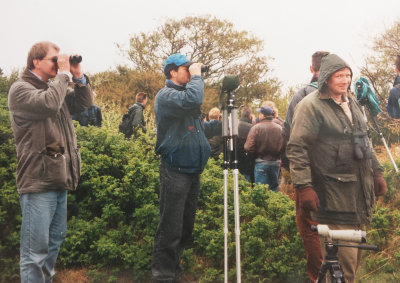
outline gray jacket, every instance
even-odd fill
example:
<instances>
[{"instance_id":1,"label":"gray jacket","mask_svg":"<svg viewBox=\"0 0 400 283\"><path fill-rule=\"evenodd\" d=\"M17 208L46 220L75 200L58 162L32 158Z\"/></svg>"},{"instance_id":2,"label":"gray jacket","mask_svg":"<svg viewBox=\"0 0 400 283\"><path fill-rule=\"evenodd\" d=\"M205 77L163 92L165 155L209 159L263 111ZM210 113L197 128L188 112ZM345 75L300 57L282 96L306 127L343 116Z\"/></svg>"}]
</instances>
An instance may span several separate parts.
<instances>
[{"instance_id":1,"label":"gray jacket","mask_svg":"<svg viewBox=\"0 0 400 283\"><path fill-rule=\"evenodd\" d=\"M16 145L18 163L17 172L17 186L19 194L41 192L51 190L76 190L80 176L81 160L71 115L73 113L80 113L93 104L93 96L89 85L84 86L79 84L76 85L74 91L68 88L68 76L64 74L58 74L53 81L47 84L34 76L30 71L26 70L21 78L11 86L8 97L8 102L10 113L10 119Z\"/></svg>"}]
</instances>

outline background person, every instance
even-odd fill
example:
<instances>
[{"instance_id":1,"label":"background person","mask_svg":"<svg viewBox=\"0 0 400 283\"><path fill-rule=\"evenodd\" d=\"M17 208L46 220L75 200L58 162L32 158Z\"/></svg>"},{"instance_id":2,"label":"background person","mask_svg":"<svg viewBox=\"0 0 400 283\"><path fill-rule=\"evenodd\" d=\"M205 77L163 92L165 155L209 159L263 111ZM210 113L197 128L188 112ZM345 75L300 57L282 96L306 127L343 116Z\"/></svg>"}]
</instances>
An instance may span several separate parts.
<instances>
[{"instance_id":1,"label":"background person","mask_svg":"<svg viewBox=\"0 0 400 283\"><path fill-rule=\"evenodd\" d=\"M237 152L238 158L238 169L240 173L244 176L246 180L252 184L254 183L254 161L253 157L245 153L244 147L250 130L253 125L252 122L254 118L251 110L249 106L244 106L241 110L241 117L238 126Z\"/></svg>"},{"instance_id":2,"label":"background person","mask_svg":"<svg viewBox=\"0 0 400 283\"><path fill-rule=\"evenodd\" d=\"M221 135L217 135L208 139L211 149L211 157L212 157L217 160L222 152L223 152L223 145L224 143L223 138ZM210 121L214 120L219 121L221 117L220 115L220 111L216 106L209 111L208 115L209 121Z\"/></svg>"},{"instance_id":3,"label":"background person","mask_svg":"<svg viewBox=\"0 0 400 283\"><path fill-rule=\"evenodd\" d=\"M81 127L82 126L86 126L93 125L91 126L101 127L102 123L102 116L101 109L100 107L96 105L92 105L92 106L80 113L74 114L72 114L72 119L78 121Z\"/></svg>"},{"instance_id":4,"label":"background person","mask_svg":"<svg viewBox=\"0 0 400 283\"><path fill-rule=\"evenodd\" d=\"M283 119L279 117L278 113L278 109L273 101L264 101L262 104L262 106L267 106L273 109L274 112L274 114L275 112L273 121L282 127L283 127L284 123L284 121Z\"/></svg>"},{"instance_id":5,"label":"background person","mask_svg":"<svg viewBox=\"0 0 400 283\"><path fill-rule=\"evenodd\" d=\"M273 109L267 106L263 106L258 110L259 114L260 122L250 129L244 148L248 154L254 156L255 160L254 173L255 183L268 184L270 190L277 192L279 181L279 177L280 155L284 147L284 140L282 134L282 128L276 123L273 120L275 116Z\"/></svg>"},{"instance_id":6,"label":"background person","mask_svg":"<svg viewBox=\"0 0 400 283\"><path fill-rule=\"evenodd\" d=\"M386 108L388 112L388 113L392 118L399 119L400 117L400 55L396 55L395 66L395 70L397 75L394 82L393 87L390 91L388 101ZM400 140L400 130L399 132L399 142Z\"/></svg>"},{"instance_id":7,"label":"background person","mask_svg":"<svg viewBox=\"0 0 400 283\"><path fill-rule=\"evenodd\" d=\"M379 163L372 149L367 133L368 128L359 105L349 90L352 77L352 71L348 64L335 54L330 54L322 58L318 84L318 91L311 93L298 104L295 110L290 138L287 148L287 156L290 161L290 168L293 184L297 191L300 209L311 211L312 218L319 224L327 224L331 230L355 229L360 230L371 220L372 210L375 196L384 194L386 190L386 184L382 176L383 168ZM361 257L361 250L354 248L346 248L340 247L338 253L339 260L343 269L346 282L354 282ZM325 254L324 239L321 238L320 244L323 257Z\"/></svg>"},{"instance_id":8,"label":"background person","mask_svg":"<svg viewBox=\"0 0 400 283\"><path fill-rule=\"evenodd\" d=\"M133 132L138 125L142 130L144 134L145 132L146 134L146 123L144 117L143 112L148 100L148 94L144 92L140 92L136 94L136 102L135 104L131 106L132 110L131 114L132 116L132 124Z\"/></svg>"},{"instance_id":9,"label":"background person","mask_svg":"<svg viewBox=\"0 0 400 283\"><path fill-rule=\"evenodd\" d=\"M311 225L317 225L317 223L312 220L310 210L303 210L299 205L299 200L298 191L295 189L296 213L296 221L298 229L302 239L305 250L307 263L306 264L306 271L310 280L313 282L317 281L319 271L323 260L320 246L319 235L311 230ZM312 63L310 67L310 70L312 74L312 78L310 83L296 92L290 102L285 119L283 130L283 134L286 141L289 140L293 116L296 105L305 97L312 92L318 90L318 84L319 70L321 65L321 61L323 57L329 54L329 52L323 51L317 51L312 56ZM289 170L289 160L286 158L286 153L282 155L282 170Z\"/></svg>"},{"instance_id":10,"label":"background person","mask_svg":"<svg viewBox=\"0 0 400 283\"><path fill-rule=\"evenodd\" d=\"M70 64L69 55L59 54L59 47L50 42L39 42L32 46L29 52L27 60L27 67L20 78L11 87L9 92L8 101L10 112L10 119L16 145L18 163L17 172L17 185L22 213L20 252L20 270L21 282L51 282L55 272L54 268L60 247L66 236L67 220L67 191L76 189L80 176L81 160L71 117L71 113L79 113L93 104L92 92L88 83L88 78L83 75L80 63ZM73 91L67 87L71 73L76 86ZM55 80L49 81L50 77Z\"/></svg>"},{"instance_id":11,"label":"background person","mask_svg":"<svg viewBox=\"0 0 400 283\"><path fill-rule=\"evenodd\" d=\"M157 93L154 106L157 130L156 153L161 155L160 178L161 183L160 194L160 218L154 240L152 263L152 272L153 282L174 282L179 280L180 266L180 260L184 247L190 242L194 223L200 184L200 175L210 156L210 146L206 138L222 134L222 122L215 120L203 123L200 109L204 96L204 83L201 74L201 63L192 63L184 55L177 53L168 57L164 64L164 73L167 79L165 87Z\"/></svg>"}]
</instances>

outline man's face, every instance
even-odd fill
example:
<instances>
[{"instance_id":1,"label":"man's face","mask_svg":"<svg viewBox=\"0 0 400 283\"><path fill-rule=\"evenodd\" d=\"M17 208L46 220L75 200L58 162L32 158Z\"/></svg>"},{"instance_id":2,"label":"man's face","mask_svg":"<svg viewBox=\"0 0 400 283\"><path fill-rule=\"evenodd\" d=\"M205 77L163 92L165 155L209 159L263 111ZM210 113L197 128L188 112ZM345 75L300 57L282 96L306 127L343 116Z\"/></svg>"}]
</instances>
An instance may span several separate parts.
<instances>
[{"instance_id":1,"label":"man's face","mask_svg":"<svg viewBox=\"0 0 400 283\"><path fill-rule=\"evenodd\" d=\"M183 66L179 66L177 71L173 70L171 72L172 77L171 80L178 85L183 85L187 84L190 80L190 74L188 70L188 67Z\"/></svg>"},{"instance_id":2,"label":"man's face","mask_svg":"<svg viewBox=\"0 0 400 283\"><path fill-rule=\"evenodd\" d=\"M346 93L351 83L351 73L349 69L348 68L344 68L332 74L328 80L327 85L329 90L332 95L342 95Z\"/></svg>"},{"instance_id":3,"label":"man's face","mask_svg":"<svg viewBox=\"0 0 400 283\"><path fill-rule=\"evenodd\" d=\"M42 81L46 81L50 78L54 78L57 74L57 64L52 61L52 59L60 53L55 49L51 47L50 47L48 52L46 56L41 60L37 59L34 60L34 64L35 68L32 70L44 80Z\"/></svg>"}]
</instances>

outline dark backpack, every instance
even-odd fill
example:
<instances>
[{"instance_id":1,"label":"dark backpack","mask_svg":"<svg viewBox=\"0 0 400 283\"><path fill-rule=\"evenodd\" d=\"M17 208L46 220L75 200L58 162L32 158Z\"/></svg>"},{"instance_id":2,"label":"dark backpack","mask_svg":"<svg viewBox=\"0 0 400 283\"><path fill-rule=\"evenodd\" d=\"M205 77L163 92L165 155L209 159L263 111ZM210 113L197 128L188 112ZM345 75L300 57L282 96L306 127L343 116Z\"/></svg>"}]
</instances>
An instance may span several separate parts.
<instances>
[{"instance_id":1,"label":"dark backpack","mask_svg":"<svg viewBox=\"0 0 400 283\"><path fill-rule=\"evenodd\" d=\"M95 111L95 107L93 106L88 109L87 108L88 113L87 124L90 125L96 126L97 124L97 119Z\"/></svg>"},{"instance_id":2,"label":"dark backpack","mask_svg":"<svg viewBox=\"0 0 400 283\"><path fill-rule=\"evenodd\" d=\"M132 122L134 117L133 113L135 109L135 104L128 109L128 112L123 115L121 123L119 125L119 131L124 134L126 138L130 138L132 136L133 132L133 127Z\"/></svg>"}]
</instances>

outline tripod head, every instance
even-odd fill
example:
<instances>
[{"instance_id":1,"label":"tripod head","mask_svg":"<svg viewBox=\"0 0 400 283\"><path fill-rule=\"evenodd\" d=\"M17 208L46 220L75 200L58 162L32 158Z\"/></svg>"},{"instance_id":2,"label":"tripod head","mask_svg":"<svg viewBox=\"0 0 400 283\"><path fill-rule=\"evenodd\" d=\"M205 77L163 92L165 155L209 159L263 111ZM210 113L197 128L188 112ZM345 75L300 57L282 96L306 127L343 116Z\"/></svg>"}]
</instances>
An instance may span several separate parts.
<instances>
[{"instance_id":1,"label":"tripod head","mask_svg":"<svg viewBox=\"0 0 400 283\"><path fill-rule=\"evenodd\" d=\"M228 107L228 109L232 109L234 107L235 97L234 90L239 86L240 82L239 77L236 75L226 75L222 80L221 90L220 97L220 103L223 107L221 108ZM225 94L227 95L225 101Z\"/></svg>"},{"instance_id":2,"label":"tripod head","mask_svg":"<svg viewBox=\"0 0 400 283\"><path fill-rule=\"evenodd\" d=\"M234 75L228 75L223 78L222 83L221 89L220 102L222 106L222 136L224 140L224 170L231 166L235 169L237 169L238 165L236 144L238 133L238 111L235 105L235 96L234 91L240 84L238 76ZM224 104L225 93L227 94L226 99Z\"/></svg>"}]
</instances>

